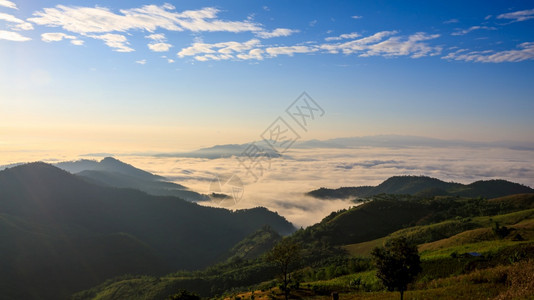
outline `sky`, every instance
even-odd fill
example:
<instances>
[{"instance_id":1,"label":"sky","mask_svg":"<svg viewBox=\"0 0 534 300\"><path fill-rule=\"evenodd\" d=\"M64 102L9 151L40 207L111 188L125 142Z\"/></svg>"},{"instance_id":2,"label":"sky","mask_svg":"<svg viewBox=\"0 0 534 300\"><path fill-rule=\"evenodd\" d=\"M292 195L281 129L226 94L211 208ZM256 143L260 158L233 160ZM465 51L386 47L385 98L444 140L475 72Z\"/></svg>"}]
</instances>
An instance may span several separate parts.
<instances>
[{"instance_id":1,"label":"sky","mask_svg":"<svg viewBox=\"0 0 534 300\"><path fill-rule=\"evenodd\" d=\"M116 153L180 151L227 143L244 143L259 139L262 132L305 90L326 112L302 136L303 140L383 134L415 135L447 139L534 141L534 84L534 3L529 1L188 1L0 0L0 140L1 164L29 159L34 154L60 157L77 154L100 152Z\"/></svg>"}]
</instances>

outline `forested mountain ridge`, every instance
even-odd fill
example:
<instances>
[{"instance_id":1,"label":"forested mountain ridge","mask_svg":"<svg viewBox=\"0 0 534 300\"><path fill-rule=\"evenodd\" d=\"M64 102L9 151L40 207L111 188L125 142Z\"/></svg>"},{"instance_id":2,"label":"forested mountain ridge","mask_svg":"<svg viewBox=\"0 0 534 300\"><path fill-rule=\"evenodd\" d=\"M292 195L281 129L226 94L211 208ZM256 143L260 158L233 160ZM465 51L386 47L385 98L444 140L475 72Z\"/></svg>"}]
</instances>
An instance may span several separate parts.
<instances>
[{"instance_id":1,"label":"forested mountain ridge","mask_svg":"<svg viewBox=\"0 0 534 300\"><path fill-rule=\"evenodd\" d=\"M7 288L3 289L3 297L10 299L64 299L74 292L93 286L109 278L125 274L161 274L180 269L202 268L216 262L239 241L267 224L281 235L293 232L295 228L282 217L264 208L257 208L232 212L225 209L205 207L174 197L153 196L136 190L113 188L92 184L79 177L45 163L32 163L0 171L0 235L2 239L0 250L0 262L3 267L0 271L0 280Z\"/></svg>"},{"instance_id":2,"label":"forested mountain ridge","mask_svg":"<svg viewBox=\"0 0 534 300\"><path fill-rule=\"evenodd\" d=\"M322 188L308 192L307 195L321 199L365 198L381 194L404 194L420 196L445 196L476 197L493 198L516 194L527 193L534 193L534 189L524 185L504 180L483 180L474 182L470 184L463 184L451 182L447 182L434 178L426 176L393 176L376 186L347 187L343 187L335 189Z\"/></svg>"}]
</instances>

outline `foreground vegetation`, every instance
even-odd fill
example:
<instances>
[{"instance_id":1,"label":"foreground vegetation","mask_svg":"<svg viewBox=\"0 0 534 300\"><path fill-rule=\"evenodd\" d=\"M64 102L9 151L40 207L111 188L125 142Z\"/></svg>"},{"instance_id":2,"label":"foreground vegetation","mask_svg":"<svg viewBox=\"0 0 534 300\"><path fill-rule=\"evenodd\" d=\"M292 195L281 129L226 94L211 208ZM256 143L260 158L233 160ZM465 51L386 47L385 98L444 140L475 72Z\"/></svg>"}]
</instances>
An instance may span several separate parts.
<instances>
[{"instance_id":1,"label":"foreground vegetation","mask_svg":"<svg viewBox=\"0 0 534 300\"><path fill-rule=\"evenodd\" d=\"M379 195L369 199L360 206L333 213L318 224L298 231L284 240L301 245L300 263L283 282L278 280L278 269L263 256L281 238L266 227L248 237L228 254L225 261L202 271L192 272L179 272L161 277L138 276L117 278L92 289L77 294L73 299L167 299L181 289L186 289L206 298L229 299L285 299L284 287L287 283L289 298L330 299L333 292L338 293L341 299L398 299L399 292L389 292L376 275L376 269L370 255L373 249L394 238L403 237L411 244L417 245L421 261L421 271L404 294L406 299L475 299L479 298L500 299L526 299L534 293L533 279L534 269L534 194L523 194L492 199L439 196L430 198L404 195Z\"/></svg>"}]
</instances>

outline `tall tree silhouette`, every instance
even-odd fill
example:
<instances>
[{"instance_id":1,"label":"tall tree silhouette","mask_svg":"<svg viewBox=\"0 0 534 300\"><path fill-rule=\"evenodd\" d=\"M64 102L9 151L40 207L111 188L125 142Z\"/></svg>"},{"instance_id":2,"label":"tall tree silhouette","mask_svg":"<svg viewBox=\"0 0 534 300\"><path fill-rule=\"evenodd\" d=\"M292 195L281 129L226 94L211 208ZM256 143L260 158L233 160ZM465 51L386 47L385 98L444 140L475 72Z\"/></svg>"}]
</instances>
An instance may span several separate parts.
<instances>
[{"instance_id":1,"label":"tall tree silhouette","mask_svg":"<svg viewBox=\"0 0 534 300\"><path fill-rule=\"evenodd\" d=\"M400 292L400 299L402 300L408 284L412 282L417 275L421 270L420 259L416 245L410 245L403 236L402 238L393 239L387 242L385 246L386 247L373 249L372 253L377 269L377 276L390 291L396 290Z\"/></svg>"},{"instance_id":2,"label":"tall tree silhouette","mask_svg":"<svg viewBox=\"0 0 534 300\"><path fill-rule=\"evenodd\" d=\"M298 264L301 256L301 246L297 243L286 238L281 241L272 248L266 255L266 260L271 263L275 265L279 268L280 274L282 278L282 288L284 292L285 298L287 300L289 296L289 290L288 285L290 281L290 274Z\"/></svg>"}]
</instances>

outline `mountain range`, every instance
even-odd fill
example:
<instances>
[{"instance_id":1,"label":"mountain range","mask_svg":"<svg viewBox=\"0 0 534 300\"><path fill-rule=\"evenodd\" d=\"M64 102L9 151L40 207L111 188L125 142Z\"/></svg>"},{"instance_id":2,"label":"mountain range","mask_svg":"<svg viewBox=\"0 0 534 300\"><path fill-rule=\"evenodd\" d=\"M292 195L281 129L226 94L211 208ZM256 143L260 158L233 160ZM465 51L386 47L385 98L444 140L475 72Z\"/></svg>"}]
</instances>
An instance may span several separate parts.
<instances>
[{"instance_id":1,"label":"mountain range","mask_svg":"<svg viewBox=\"0 0 534 300\"><path fill-rule=\"evenodd\" d=\"M335 149L352 149L364 147L405 148L423 147L436 148L458 147L479 148L501 148L517 150L534 151L534 143L530 142L504 141L482 142L459 140L451 140L431 138L418 136L396 135L376 135L374 136L350 137L337 138L325 140L315 140L297 141L290 148L301 149L326 148ZM152 154L146 154L138 153L135 155L140 155L160 157L183 157L215 159L220 158L225 158L233 156L245 156L247 147L251 145L251 142L246 144L231 144L217 145L186 152L176 152ZM261 140L252 142L263 150L263 155L267 155L270 157L279 157L280 153L276 152L266 141ZM101 156L95 154L91 156Z\"/></svg>"},{"instance_id":2,"label":"mountain range","mask_svg":"<svg viewBox=\"0 0 534 300\"><path fill-rule=\"evenodd\" d=\"M131 188L140 190L152 195L165 196L175 196L193 202L210 200L209 197L190 190L186 187L182 185L168 181L164 177L150 173L118 160L112 157L106 157L100 161L90 160L84 159L76 161L61 162L54 164L57 167L82 177L92 183L105 186L124 188Z\"/></svg>"},{"instance_id":3,"label":"mountain range","mask_svg":"<svg viewBox=\"0 0 534 300\"><path fill-rule=\"evenodd\" d=\"M279 234L285 235L295 231L293 225L277 214L262 208L234 211L202 206L171 196L155 196L133 189L112 187L94 183L82 176L75 175L45 163L31 163L10 168L0 171L0 237L2 241L0 248L0 286L2 290L2 299L65 299L75 292L98 284L109 278L124 274L160 274L180 269L196 269L205 267L227 257L227 252L248 235L267 225ZM147 180L156 177L124 167ZM105 164L118 162L107 159ZM92 162L84 162L94 166Z\"/></svg>"}]
</instances>

